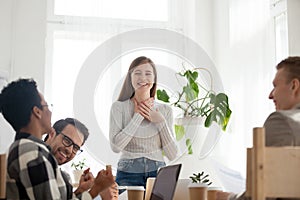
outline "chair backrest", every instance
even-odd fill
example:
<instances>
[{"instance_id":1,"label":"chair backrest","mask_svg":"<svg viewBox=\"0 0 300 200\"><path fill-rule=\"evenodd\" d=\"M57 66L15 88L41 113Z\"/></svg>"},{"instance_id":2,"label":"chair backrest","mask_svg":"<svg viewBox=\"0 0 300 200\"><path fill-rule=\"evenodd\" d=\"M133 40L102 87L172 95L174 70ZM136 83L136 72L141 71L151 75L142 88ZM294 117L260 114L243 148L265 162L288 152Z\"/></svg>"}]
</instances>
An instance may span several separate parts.
<instances>
[{"instance_id":1,"label":"chair backrest","mask_svg":"<svg viewBox=\"0 0 300 200\"><path fill-rule=\"evenodd\" d=\"M5 199L6 195L6 154L0 154L0 199Z\"/></svg>"},{"instance_id":2,"label":"chair backrest","mask_svg":"<svg viewBox=\"0 0 300 200\"><path fill-rule=\"evenodd\" d=\"M247 175L246 188L247 190L246 195L251 196L253 200L262 200L268 198L300 198L300 147L265 147L265 133L264 128L253 128L253 147L247 150Z\"/></svg>"}]
</instances>

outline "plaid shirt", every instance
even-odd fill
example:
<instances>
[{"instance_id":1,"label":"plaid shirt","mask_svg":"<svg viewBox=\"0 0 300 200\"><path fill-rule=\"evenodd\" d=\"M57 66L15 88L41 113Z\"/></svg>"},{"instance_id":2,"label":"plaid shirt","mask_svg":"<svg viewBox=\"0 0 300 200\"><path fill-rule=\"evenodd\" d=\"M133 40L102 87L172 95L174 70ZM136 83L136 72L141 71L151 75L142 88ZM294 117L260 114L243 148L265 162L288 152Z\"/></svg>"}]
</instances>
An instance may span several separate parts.
<instances>
[{"instance_id":1,"label":"plaid shirt","mask_svg":"<svg viewBox=\"0 0 300 200\"><path fill-rule=\"evenodd\" d=\"M67 195L66 186L60 170L58 167L56 159L50 152L50 148L41 140L27 133L17 133L15 137L14 143L10 146L7 163L7 199L56 199L67 199Z\"/></svg>"}]
</instances>

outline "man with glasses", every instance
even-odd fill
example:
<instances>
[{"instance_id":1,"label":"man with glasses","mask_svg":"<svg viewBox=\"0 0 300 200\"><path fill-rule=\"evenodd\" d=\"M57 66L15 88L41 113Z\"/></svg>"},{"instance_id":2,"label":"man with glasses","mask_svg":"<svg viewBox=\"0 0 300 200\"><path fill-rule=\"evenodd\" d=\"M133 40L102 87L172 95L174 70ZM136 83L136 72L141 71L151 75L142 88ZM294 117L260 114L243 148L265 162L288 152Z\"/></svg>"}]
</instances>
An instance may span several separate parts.
<instances>
[{"instance_id":1,"label":"man with glasses","mask_svg":"<svg viewBox=\"0 0 300 200\"><path fill-rule=\"evenodd\" d=\"M82 152L81 148L85 142L89 135L87 127L82 123L76 119L72 118L67 118L56 121L53 126L54 130L47 135L45 139L46 143L51 147L51 152L56 158L59 165L61 165L70 161L78 154ZM74 193L77 197L82 199L83 195L88 192L85 192L93 186L94 178L91 172L88 172L81 177L80 183L78 187ZM109 188L100 193L100 197L104 200L118 199L118 192L116 183ZM70 182L69 176L66 172L62 172L63 176L68 187L68 195L70 199L72 195L73 188Z\"/></svg>"},{"instance_id":2,"label":"man with glasses","mask_svg":"<svg viewBox=\"0 0 300 200\"><path fill-rule=\"evenodd\" d=\"M35 81L31 79L20 79L10 83L2 89L0 96L0 111L8 122L16 132L15 139L9 149L7 164L7 199L67 199L67 189L60 170L58 167L55 157L50 153L49 148L42 140L42 136L52 131L51 122L51 112L48 108L49 106L42 95L37 89L37 85ZM113 177L111 173L104 170L99 172L94 182L94 187L89 192L92 198L96 197L99 193L114 183Z\"/></svg>"}]
</instances>

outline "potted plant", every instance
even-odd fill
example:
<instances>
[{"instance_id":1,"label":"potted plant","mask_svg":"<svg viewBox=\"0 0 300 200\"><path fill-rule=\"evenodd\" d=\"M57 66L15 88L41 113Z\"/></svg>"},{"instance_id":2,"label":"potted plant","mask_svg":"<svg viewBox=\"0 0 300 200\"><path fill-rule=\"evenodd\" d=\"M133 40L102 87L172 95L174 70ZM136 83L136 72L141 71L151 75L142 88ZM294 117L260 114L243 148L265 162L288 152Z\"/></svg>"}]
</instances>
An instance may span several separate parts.
<instances>
[{"instance_id":1,"label":"potted plant","mask_svg":"<svg viewBox=\"0 0 300 200\"><path fill-rule=\"evenodd\" d=\"M202 183L208 186L212 184L212 182L208 179L209 175L207 174L205 175L203 171L202 172L197 174L195 173L193 173L193 175L189 177L192 181L192 183Z\"/></svg>"},{"instance_id":2,"label":"potted plant","mask_svg":"<svg viewBox=\"0 0 300 200\"><path fill-rule=\"evenodd\" d=\"M214 121L220 126L223 131L225 131L229 121L232 112L229 106L228 100L228 96L224 93L216 93L213 89L212 76L209 70L205 68L184 69L185 69L181 72L176 73L176 77L179 76L185 79L186 84L181 86L181 90L176 92L172 97L175 98L175 102L170 102L170 95L164 90L157 89L157 99L170 104L183 112L181 117L189 121L196 119L200 117L204 118L204 127L210 127ZM206 88L200 83L199 78L199 74L201 71L206 72L209 74L211 81L210 88ZM175 123L175 132L177 141L182 139L186 132L184 127L182 123ZM188 149L188 154L192 154L192 143L189 137L185 142Z\"/></svg>"},{"instance_id":3,"label":"potted plant","mask_svg":"<svg viewBox=\"0 0 300 200\"><path fill-rule=\"evenodd\" d=\"M86 165L87 166L85 162L86 160L84 157L83 159L78 161L78 162L73 161L71 165L72 169L73 167L74 183L79 183L80 178L84 171L83 169Z\"/></svg>"}]
</instances>

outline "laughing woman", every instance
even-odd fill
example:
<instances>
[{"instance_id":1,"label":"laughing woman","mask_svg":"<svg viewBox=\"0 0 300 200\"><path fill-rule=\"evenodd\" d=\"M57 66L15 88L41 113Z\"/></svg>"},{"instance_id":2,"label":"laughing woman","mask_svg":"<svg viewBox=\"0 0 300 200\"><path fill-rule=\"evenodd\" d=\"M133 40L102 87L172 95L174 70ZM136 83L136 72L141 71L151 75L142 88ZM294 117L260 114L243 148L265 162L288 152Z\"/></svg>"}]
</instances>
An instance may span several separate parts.
<instances>
[{"instance_id":1,"label":"laughing woman","mask_svg":"<svg viewBox=\"0 0 300 200\"><path fill-rule=\"evenodd\" d=\"M172 109L167 105L157 103L154 99L156 91L157 81L157 73L154 63L147 57L142 56L135 59L131 64L118 99L118 101L114 102L111 108L110 119L110 142L112 150L117 153L122 152L121 157L118 163L116 178L116 182L121 186L145 186L148 177L156 177L158 168L165 166L163 155L163 151L169 160L173 160L177 154L177 148L174 139L174 135L172 130L173 122L173 116Z\"/></svg>"}]
</instances>

